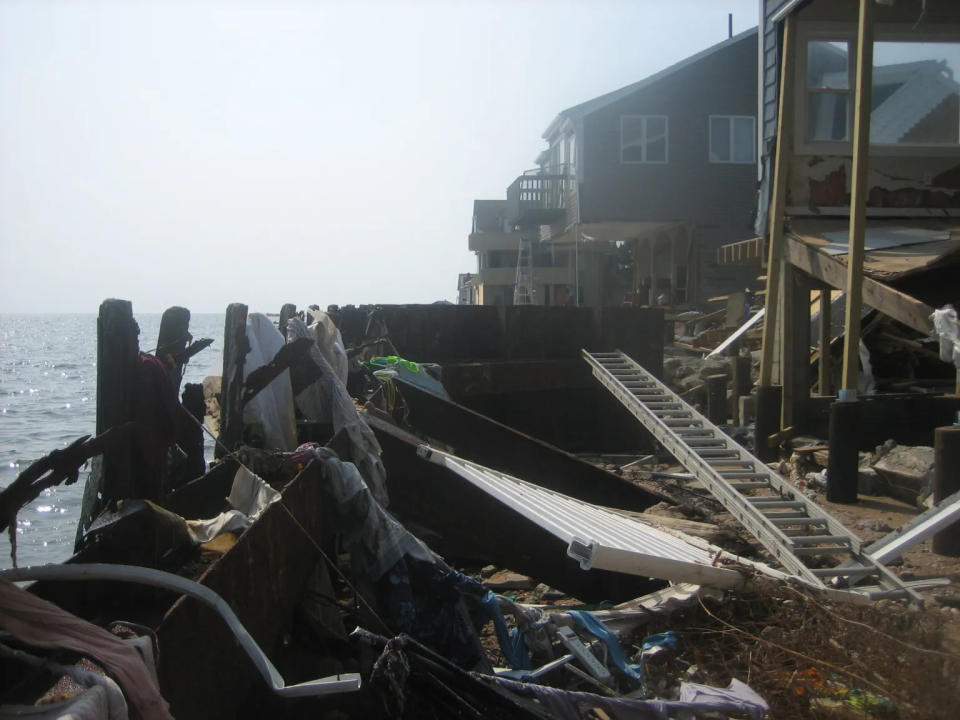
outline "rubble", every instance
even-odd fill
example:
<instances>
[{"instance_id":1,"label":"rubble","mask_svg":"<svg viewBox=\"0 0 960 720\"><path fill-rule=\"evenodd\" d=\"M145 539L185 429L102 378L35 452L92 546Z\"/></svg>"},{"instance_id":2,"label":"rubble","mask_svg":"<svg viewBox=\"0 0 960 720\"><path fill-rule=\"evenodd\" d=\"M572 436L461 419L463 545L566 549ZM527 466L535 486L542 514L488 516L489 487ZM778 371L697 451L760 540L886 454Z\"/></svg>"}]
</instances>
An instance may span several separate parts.
<instances>
[{"instance_id":1,"label":"rubble","mask_svg":"<svg viewBox=\"0 0 960 720\"><path fill-rule=\"evenodd\" d=\"M909 593L934 587L945 608L919 609L871 597L890 594L890 588L848 587L855 577L824 587L778 569L768 546L749 537L742 519L707 493L693 472L675 465L663 450L632 449L633 455L591 455L592 464L496 422L432 391L434 381L411 384L401 371L370 376L353 364L346 383L319 348L289 366L295 406L300 406L299 432L316 434L294 449L235 447L205 475L187 482L155 506L130 498L97 521L73 567L133 557L145 567L175 571L223 598L259 645L275 652L278 675L258 677L230 634L211 627L209 616L192 600L117 593L101 583L74 594L43 582L31 590L77 614L98 615L101 607L142 620L161 617L155 632L162 654L161 690L176 716L275 716L317 709L296 698L302 677L321 677L329 694L323 711L363 717L659 717L720 712L727 718L800 717L848 709L929 718L956 691L955 682L926 686L930 677L953 677L960 655L949 624L956 614L954 588L920 568L910 547L899 575ZM919 488L925 450L888 444L863 459L871 483L890 483L891 467ZM815 440L774 467L819 504L825 487L823 445ZM695 388L710 375L732 376L729 360L668 358L663 367L674 383ZM875 538L904 523L886 517L857 517L847 525ZM196 698L189 683L201 667L216 675L215 691ZM50 457L25 479L38 488L60 476L40 476L46 466L69 478L70 471ZM299 318L287 316L288 338L307 335ZM408 362L392 350L386 364L415 373ZM787 485L767 502L798 503ZM942 565L940 574L960 576L960 566ZM352 354L334 341L337 363ZM943 522L947 510L939 507L929 522ZM377 344L389 342L385 328L377 328ZM4 508L15 513L15 497L6 495ZM225 416L238 409L218 403Z\"/></svg>"}]
</instances>

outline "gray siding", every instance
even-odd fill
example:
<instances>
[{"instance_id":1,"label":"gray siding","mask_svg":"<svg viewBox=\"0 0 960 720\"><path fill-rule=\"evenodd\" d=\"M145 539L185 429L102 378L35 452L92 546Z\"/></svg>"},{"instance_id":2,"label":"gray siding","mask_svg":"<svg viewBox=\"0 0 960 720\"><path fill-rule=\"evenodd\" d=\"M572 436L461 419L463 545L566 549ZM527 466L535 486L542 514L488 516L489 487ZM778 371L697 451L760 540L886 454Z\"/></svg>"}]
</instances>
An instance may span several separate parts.
<instances>
[{"instance_id":1,"label":"gray siding","mask_svg":"<svg viewBox=\"0 0 960 720\"><path fill-rule=\"evenodd\" d=\"M763 10L762 44L763 54L763 69L761 94L763 111L763 140L769 140L776 136L776 131L779 75L780 28L772 23L771 18L790 0L762 0Z\"/></svg>"},{"instance_id":2,"label":"gray siding","mask_svg":"<svg viewBox=\"0 0 960 720\"><path fill-rule=\"evenodd\" d=\"M584 117L580 212L581 222L622 220L687 221L724 228L729 239L742 239L750 232L755 202L756 165L709 163L709 115L757 115L757 37L753 35L630 95ZM668 164L625 164L620 162L620 119L622 115L666 115L668 119Z\"/></svg>"}]
</instances>

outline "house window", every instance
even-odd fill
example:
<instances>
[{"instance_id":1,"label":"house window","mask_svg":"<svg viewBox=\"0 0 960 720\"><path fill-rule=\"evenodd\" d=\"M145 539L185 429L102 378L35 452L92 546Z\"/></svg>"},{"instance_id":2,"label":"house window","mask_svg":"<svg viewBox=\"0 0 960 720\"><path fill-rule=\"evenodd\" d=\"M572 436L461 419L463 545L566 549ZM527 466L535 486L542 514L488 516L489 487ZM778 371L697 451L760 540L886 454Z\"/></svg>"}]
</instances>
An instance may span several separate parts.
<instances>
[{"instance_id":1,"label":"house window","mask_svg":"<svg viewBox=\"0 0 960 720\"><path fill-rule=\"evenodd\" d=\"M668 159L668 120L666 116L621 116L621 163L666 163Z\"/></svg>"},{"instance_id":2,"label":"house window","mask_svg":"<svg viewBox=\"0 0 960 720\"><path fill-rule=\"evenodd\" d=\"M751 164L755 162L756 135L755 130L755 118L751 116L725 116L711 115L709 119L709 140L710 144L709 159L711 163L744 163Z\"/></svg>"},{"instance_id":3,"label":"house window","mask_svg":"<svg viewBox=\"0 0 960 720\"><path fill-rule=\"evenodd\" d=\"M848 141L850 121L850 72L849 61L850 55L848 43L844 41L816 41L807 42L806 88L807 110L807 138L811 141Z\"/></svg>"},{"instance_id":4,"label":"house window","mask_svg":"<svg viewBox=\"0 0 960 720\"><path fill-rule=\"evenodd\" d=\"M919 40L898 40L895 34L875 40L873 55L870 141L875 150L883 154L883 146L960 146L960 42L954 39ZM852 39L835 36L831 39L812 39L805 42L804 104L801 116L808 150L817 150L817 143L849 143L852 138L854 43Z\"/></svg>"}]
</instances>

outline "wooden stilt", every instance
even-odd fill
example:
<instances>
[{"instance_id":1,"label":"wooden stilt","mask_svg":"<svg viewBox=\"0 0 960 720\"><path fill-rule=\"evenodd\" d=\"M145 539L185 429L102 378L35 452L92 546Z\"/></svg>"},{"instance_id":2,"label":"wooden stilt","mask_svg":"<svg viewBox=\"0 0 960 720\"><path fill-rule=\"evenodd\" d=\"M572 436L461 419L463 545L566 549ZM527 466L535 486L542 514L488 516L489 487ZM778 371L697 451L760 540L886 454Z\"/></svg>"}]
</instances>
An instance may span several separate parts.
<instances>
[{"instance_id":1,"label":"wooden stilt","mask_svg":"<svg viewBox=\"0 0 960 720\"><path fill-rule=\"evenodd\" d=\"M783 36L777 122L777 132L773 187L769 213L766 309L764 324L759 385L763 387L771 386L777 319L777 307L780 299L781 265L788 168L788 160L791 154L793 120L792 115L793 80L795 69L793 64L795 23L794 15L789 15L786 20Z\"/></svg>"},{"instance_id":2,"label":"wooden stilt","mask_svg":"<svg viewBox=\"0 0 960 720\"><path fill-rule=\"evenodd\" d=\"M865 237L866 203L868 191L868 166L870 142L870 121L872 85L874 0L860 0L856 54L857 60L854 93L854 113L852 175L849 230L848 236L849 250L847 266L847 299L845 313L842 381L839 401L856 401L857 384L859 371L859 349L861 321L863 267Z\"/></svg>"}]
</instances>

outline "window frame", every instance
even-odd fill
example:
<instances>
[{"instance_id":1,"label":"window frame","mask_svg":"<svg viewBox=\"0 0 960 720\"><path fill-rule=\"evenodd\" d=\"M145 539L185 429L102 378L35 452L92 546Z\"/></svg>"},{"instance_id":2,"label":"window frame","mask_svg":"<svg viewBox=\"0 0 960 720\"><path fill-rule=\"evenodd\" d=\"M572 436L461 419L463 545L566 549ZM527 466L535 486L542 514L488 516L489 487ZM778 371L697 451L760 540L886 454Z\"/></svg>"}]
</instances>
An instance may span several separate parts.
<instances>
[{"instance_id":1,"label":"window frame","mask_svg":"<svg viewBox=\"0 0 960 720\"><path fill-rule=\"evenodd\" d=\"M636 115L629 114L620 116L620 163L633 165L646 164L654 164L661 165L669 163L669 117L665 115L654 115L650 114ZM624 120L628 119L633 120L638 119L642 119L642 143L640 146L642 149L643 159L639 160L626 160L623 155L625 146L624 141ZM648 143L647 132L647 120L650 119L662 119L664 123L664 159L660 160L647 160L647 147Z\"/></svg>"},{"instance_id":2,"label":"window frame","mask_svg":"<svg viewBox=\"0 0 960 720\"><path fill-rule=\"evenodd\" d=\"M757 131L756 116L752 115L735 115L709 114L708 119L708 163L713 164L755 165L757 161L756 150L756 135ZM749 145L752 156L750 160L734 160L735 154L734 142L735 136L733 122L738 119L748 119L752 122ZM713 160L713 119L725 119L729 120L728 134L730 153L730 160Z\"/></svg>"},{"instance_id":3,"label":"window frame","mask_svg":"<svg viewBox=\"0 0 960 720\"><path fill-rule=\"evenodd\" d=\"M819 22L801 22L798 28L798 55L795 59L794 92L794 152L799 155L851 155L853 140L853 111L855 90L857 23ZM813 140L808 138L807 116L808 112L807 59L809 42L846 42L848 46L847 139L842 141ZM873 42L930 43L944 42L960 45L960 25L942 25L915 32L907 25L876 24ZM870 143L870 156L877 157L914 156L919 157L942 156L960 156L960 144L914 143Z\"/></svg>"}]
</instances>

